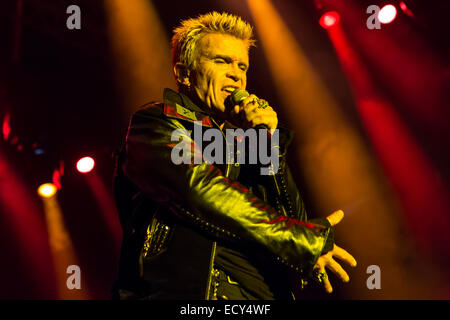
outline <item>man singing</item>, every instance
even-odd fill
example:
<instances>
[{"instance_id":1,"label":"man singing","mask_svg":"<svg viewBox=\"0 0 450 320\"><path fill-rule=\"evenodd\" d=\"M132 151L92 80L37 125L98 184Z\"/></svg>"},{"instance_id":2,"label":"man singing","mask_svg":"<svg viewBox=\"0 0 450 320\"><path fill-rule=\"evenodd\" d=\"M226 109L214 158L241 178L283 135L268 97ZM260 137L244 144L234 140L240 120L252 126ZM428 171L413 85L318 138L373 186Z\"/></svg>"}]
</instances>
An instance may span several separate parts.
<instances>
[{"instance_id":1,"label":"man singing","mask_svg":"<svg viewBox=\"0 0 450 320\"><path fill-rule=\"evenodd\" d=\"M292 137L291 131L279 126L276 112L263 100L252 94L246 95L235 101L229 97L231 93L246 88L249 63L249 50L254 44L252 27L240 18L231 14L212 12L193 19L184 20L174 31L172 42L173 69L178 86L178 93L166 88L163 103L152 103L143 107L132 116L124 149L118 154L114 189L124 235L119 268L119 277L114 290L114 297L122 299L292 299L294 288L312 281L319 283L328 292L333 291L325 269L333 271L344 283L350 278L334 257L356 267L356 261L349 253L334 244L333 228L344 216L340 209L324 219L307 221L304 205L286 162L287 147ZM228 159L239 138L226 140L225 130L239 128L244 130L265 129L256 131L278 138L278 169L267 175L261 174L260 165L228 161L212 163L208 161L175 163L172 158L173 152L179 152L180 142L172 140L174 131L187 133L181 138L191 151L187 158L193 159L204 152L206 144L193 138L191 134L197 127L223 131L224 157ZM246 145L246 153L257 152L255 146Z\"/></svg>"}]
</instances>

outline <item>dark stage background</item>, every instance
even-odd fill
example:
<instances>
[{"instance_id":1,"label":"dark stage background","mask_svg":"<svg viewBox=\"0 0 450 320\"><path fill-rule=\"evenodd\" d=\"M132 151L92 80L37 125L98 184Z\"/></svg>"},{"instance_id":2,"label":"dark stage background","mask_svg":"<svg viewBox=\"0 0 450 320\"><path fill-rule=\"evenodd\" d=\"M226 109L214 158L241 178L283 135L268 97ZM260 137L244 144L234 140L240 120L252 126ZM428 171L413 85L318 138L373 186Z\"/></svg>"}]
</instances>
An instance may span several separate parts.
<instances>
[{"instance_id":1,"label":"dark stage background","mask_svg":"<svg viewBox=\"0 0 450 320\"><path fill-rule=\"evenodd\" d=\"M161 99L162 87L173 86L168 39L180 20L213 10L235 13L254 24L257 46L251 50L251 65L248 75L248 90L269 101L284 122L296 131L289 160L311 217L325 216L342 207L347 215L337 230L336 242L355 255L359 267L349 270L351 283L341 285L334 277L335 293L327 295L313 288L303 293L306 298L337 299L449 299L450 285L447 274L450 264L449 209L449 102L450 64L449 23L450 1L403 1L409 11L401 11L398 1L332 1L256 0L252 1L70 0L1 0L0 5L0 118L2 122L0 149L0 299L108 299L117 271L121 232L112 197L113 153L123 142L130 114L144 103ZM59 208L59 226L65 226L64 232L51 225L48 209L35 190L40 184L51 181L56 169L62 186L56 197ZM366 27L367 7L372 4L382 5L393 3L398 9L396 20L372 31ZM81 290L65 290L66 262L80 266ZM340 13L339 32L323 29L319 23L320 15L330 9ZM66 26L68 6L74 4L81 8L81 29L69 30ZM85 154L93 157L96 163L94 171L86 175L79 173L74 164ZM381 271L381 289L368 289L369 265L378 265Z\"/></svg>"}]
</instances>

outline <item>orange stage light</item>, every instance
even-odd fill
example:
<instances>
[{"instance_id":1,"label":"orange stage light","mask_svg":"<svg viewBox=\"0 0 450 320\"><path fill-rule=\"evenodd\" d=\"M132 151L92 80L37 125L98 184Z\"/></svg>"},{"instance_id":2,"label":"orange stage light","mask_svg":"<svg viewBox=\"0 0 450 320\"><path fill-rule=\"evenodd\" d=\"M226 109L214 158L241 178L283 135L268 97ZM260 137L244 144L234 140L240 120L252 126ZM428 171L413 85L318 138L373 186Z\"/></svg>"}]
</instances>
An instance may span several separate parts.
<instances>
[{"instance_id":1,"label":"orange stage light","mask_svg":"<svg viewBox=\"0 0 450 320\"><path fill-rule=\"evenodd\" d=\"M57 190L56 186L52 183L47 183L40 185L38 189L38 193L41 197L45 198L49 198L55 195L57 191Z\"/></svg>"}]
</instances>

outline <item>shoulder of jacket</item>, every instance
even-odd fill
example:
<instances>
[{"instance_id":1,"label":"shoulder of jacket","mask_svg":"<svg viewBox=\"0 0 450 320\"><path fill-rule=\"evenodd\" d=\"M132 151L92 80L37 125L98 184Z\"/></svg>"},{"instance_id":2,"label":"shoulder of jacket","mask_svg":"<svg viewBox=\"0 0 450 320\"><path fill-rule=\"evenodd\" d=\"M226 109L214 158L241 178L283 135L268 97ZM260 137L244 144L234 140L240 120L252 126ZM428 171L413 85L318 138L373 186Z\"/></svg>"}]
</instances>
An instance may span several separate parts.
<instances>
[{"instance_id":1,"label":"shoulder of jacket","mask_svg":"<svg viewBox=\"0 0 450 320\"><path fill-rule=\"evenodd\" d=\"M196 112L180 105L177 103L170 104L166 104L159 102L151 102L140 107L133 115L133 119L140 118L145 118L150 117L159 118L163 118L169 121L178 120L191 122L200 121L202 125L208 127L212 127L213 125L210 118L206 115L199 112Z\"/></svg>"},{"instance_id":2,"label":"shoulder of jacket","mask_svg":"<svg viewBox=\"0 0 450 320\"><path fill-rule=\"evenodd\" d=\"M146 115L153 116L159 116L163 114L164 110L164 104L160 102L150 102L146 104L141 106L137 109L133 115L134 116L142 116Z\"/></svg>"}]
</instances>

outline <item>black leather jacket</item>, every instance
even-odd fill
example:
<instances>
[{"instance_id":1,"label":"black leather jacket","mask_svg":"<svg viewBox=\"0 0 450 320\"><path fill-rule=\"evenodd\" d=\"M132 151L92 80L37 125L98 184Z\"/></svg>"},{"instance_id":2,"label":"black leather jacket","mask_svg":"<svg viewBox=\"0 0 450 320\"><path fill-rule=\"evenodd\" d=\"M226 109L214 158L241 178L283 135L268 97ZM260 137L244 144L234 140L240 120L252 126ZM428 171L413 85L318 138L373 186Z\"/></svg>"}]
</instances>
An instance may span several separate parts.
<instances>
[{"instance_id":1,"label":"black leather jacket","mask_svg":"<svg viewBox=\"0 0 450 320\"><path fill-rule=\"evenodd\" d=\"M115 196L124 235L119 268L119 278L113 293L116 298L183 299L208 299L217 241L251 248L265 253L273 264L304 275L308 274L322 252L331 228L325 225L307 223L305 210L300 196L285 160L287 146L291 136L284 131L280 138L280 163L278 172L271 176L254 175L253 181L246 185L237 182L241 166L233 164L213 165L204 162L196 165L183 164L175 165L171 160L171 153L175 144L171 139L172 132L177 129L193 130L194 121L202 121L203 127L218 127L213 118L198 107L185 95L166 89L164 93L164 103L153 103L145 106L132 115L124 149L118 154L114 186Z\"/></svg>"}]
</instances>

